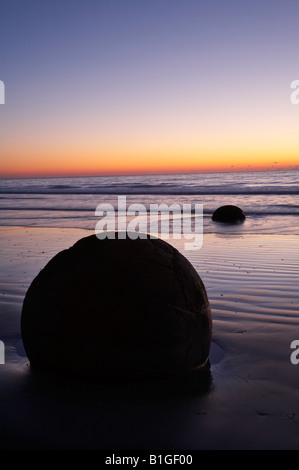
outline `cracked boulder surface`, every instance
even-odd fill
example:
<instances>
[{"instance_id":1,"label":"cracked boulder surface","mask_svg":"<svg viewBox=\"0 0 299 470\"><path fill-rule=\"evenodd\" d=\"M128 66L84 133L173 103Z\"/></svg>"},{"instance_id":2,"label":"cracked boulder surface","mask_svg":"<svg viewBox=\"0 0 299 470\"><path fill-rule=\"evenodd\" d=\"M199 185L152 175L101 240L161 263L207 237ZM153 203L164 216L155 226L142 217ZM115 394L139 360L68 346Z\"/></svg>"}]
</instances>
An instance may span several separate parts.
<instances>
[{"instance_id":1,"label":"cracked boulder surface","mask_svg":"<svg viewBox=\"0 0 299 470\"><path fill-rule=\"evenodd\" d=\"M100 240L94 235L82 238L70 248L60 252L50 260L33 281L26 294L22 308L21 329L24 346L32 369L85 377L111 378L158 377L182 374L207 364L211 339L212 323L210 305L203 282L192 265L179 251L163 240L147 238L133 240L129 238L121 239L117 238Z\"/></svg>"}]
</instances>

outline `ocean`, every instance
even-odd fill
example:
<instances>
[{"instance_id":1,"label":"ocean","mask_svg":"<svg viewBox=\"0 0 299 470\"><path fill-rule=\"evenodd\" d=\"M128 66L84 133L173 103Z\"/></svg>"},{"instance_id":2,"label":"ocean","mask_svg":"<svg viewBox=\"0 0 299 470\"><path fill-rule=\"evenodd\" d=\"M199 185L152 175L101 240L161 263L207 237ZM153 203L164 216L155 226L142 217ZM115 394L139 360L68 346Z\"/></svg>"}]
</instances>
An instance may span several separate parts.
<instances>
[{"instance_id":1,"label":"ocean","mask_svg":"<svg viewBox=\"0 0 299 470\"><path fill-rule=\"evenodd\" d=\"M148 210L150 204L181 204L203 204L203 233L238 233L299 234L299 170L286 171L243 172L196 174L119 176L65 177L0 179L0 226L79 228L94 230L98 219L95 214L96 207L103 203L109 203L117 210L118 196L126 195L127 206L133 203L143 204ZM243 224L230 225L213 222L211 217L216 208L226 204L238 205L244 212L247 218Z\"/></svg>"}]
</instances>

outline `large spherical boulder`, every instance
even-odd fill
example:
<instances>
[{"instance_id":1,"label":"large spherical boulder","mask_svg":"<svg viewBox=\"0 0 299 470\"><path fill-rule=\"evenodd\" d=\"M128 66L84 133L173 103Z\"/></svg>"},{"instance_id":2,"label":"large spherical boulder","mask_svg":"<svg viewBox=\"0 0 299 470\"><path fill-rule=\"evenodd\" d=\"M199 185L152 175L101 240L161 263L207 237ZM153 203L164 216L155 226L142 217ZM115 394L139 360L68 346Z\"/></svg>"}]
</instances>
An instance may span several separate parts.
<instances>
[{"instance_id":1,"label":"large spherical boulder","mask_svg":"<svg viewBox=\"0 0 299 470\"><path fill-rule=\"evenodd\" d=\"M234 223L243 222L245 219L245 215L243 211L238 207L234 205L224 205L215 210L215 211L212 216L212 220L215 221L221 222Z\"/></svg>"},{"instance_id":2,"label":"large spherical boulder","mask_svg":"<svg viewBox=\"0 0 299 470\"><path fill-rule=\"evenodd\" d=\"M211 311L204 284L190 262L178 251L166 242L159 239L119 239L100 239L94 235L83 238L70 248L58 253L34 279L25 296L21 319L21 327L23 343L32 368L56 373L73 374L78 377L148 377L174 375L190 371L207 363L211 338Z\"/></svg>"}]
</instances>

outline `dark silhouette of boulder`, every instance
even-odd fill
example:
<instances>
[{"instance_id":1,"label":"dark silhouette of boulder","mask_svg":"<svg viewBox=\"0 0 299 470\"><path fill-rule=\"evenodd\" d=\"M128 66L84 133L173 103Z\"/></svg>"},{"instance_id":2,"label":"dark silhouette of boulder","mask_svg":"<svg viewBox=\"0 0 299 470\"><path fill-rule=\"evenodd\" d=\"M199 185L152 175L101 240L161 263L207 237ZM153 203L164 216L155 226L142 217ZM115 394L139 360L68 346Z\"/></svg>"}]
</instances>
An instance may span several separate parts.
<instances>
[{"instance_id":1,"label":"dark silhouette of boulder","mask_svg":"<svg viewBox=\"0 0 299 470\"><path fill-rule=\"evenodd\" d=\"M190 262L178 251L166 242L159 239L113 239L100 240L94 235L80 239L76 244L53 257L33 281L26 294L23 305L21 320L22 337L25 349L33 370L51 371L55 373L72 374L78 377L116 378L131 377L155 377L182 374L208 363L212 324L210 307L204 284Z\"/></svg>"},{"instance_id":2,"label":"dark silhouette of boulder","mask_svg":"<svg viewBox=\"0 0 299 470\"><path fill-rule=\"evenodd\" d=\"M245 215L243 211L239 207L232 205L224 205L215 210L215 211L212 216L212 220L215 221L221 222L234 223L243 222L245 219Z\"/></svg>"}]
</instances>

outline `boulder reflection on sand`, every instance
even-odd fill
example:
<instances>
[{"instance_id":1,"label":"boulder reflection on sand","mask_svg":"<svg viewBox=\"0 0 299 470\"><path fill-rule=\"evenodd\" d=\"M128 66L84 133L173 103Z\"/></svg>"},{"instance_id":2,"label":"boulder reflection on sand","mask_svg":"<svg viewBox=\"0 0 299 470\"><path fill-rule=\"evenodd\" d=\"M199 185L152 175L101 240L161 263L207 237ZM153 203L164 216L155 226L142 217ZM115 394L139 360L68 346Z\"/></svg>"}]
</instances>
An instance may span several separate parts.
<instances>
[{"instance_id":1,"label":"boulder reflection on sand","mask_svg":"<svg viewBox=\"0 0 299 470\"><path fill-rule=\"evenodd\" d=\"M21 320L22 338L32 369L73 375L77 377L116 378L147 377L162 377L179 375L208 365L212 325L210 305L203 282L189 261L177 250L169 244L159 239L119 239L100 240L94 235L80 239L74 246L57 254L34 279L25 296Z\"/></svg>"}]
</instances>

